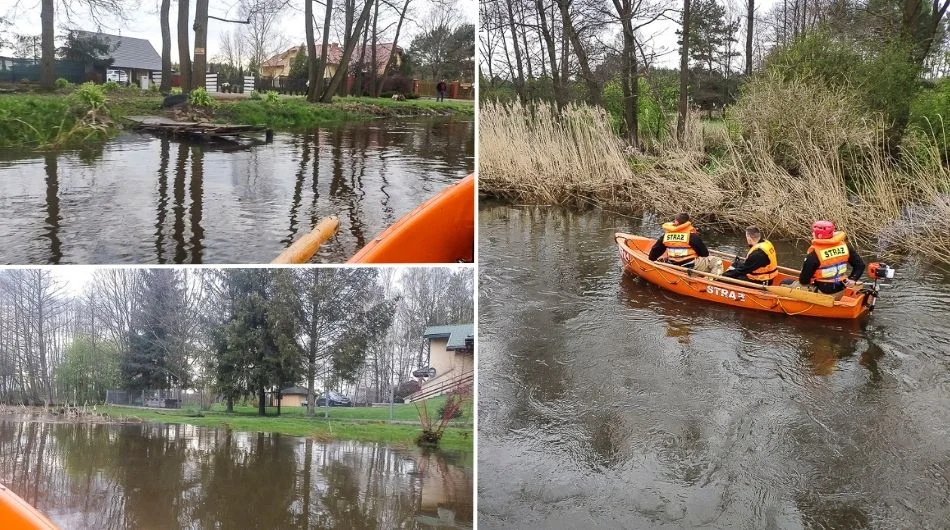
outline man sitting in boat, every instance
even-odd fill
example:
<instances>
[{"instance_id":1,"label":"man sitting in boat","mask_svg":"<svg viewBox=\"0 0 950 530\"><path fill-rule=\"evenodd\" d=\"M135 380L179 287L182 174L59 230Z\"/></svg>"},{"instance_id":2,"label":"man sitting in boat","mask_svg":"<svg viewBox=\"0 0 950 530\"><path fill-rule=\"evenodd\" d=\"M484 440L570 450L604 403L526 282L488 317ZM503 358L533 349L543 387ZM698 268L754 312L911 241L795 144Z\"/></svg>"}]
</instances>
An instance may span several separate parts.
<instances>
[{"instance_id":1,"label":"man sitting in boat","mask_svg":"<svg viewBox=\"0 0 950 530\"><path fill-rule=\"evenodd\" d=\"M863 274L865 264L852 245L847 241L845 232L836 230L834 223L820 219L812 225L813 238L800 273L799 282L801 286L805 286L826 294L835 294L854 284ZM847 269L851 267L850 276Z\"/></svg>"},{"instance_id":2,"label":"man sitting in boat","mask_svg":"<svg viewBox=\"0 0 950 530\"><path fill-rule=\"evenodd\" d=\"M750 247L744 260L733 264L722 276L767 285L771 285L778 274L777 253L772 243L763 237L761 230L754 225L746 228L745 234L747 243Z\"/></svg>"},{"instance_id":3,"label":"man sitting in boat","mask_svg":"<svg viewBox=\"0 0 950 530\"><path fill-rule=\"evenodd\" d=\"M651 249L648 257L652 261L658 260L665 254L665 261L680 266L690 268L702 272L711 272L715 274L720 274L722 270L722 261L718 258L710 258L708 250L698 233L691 223L689 215L685 212L677 214L673 221L662 224L663 234L657 240Z\"/></svg>"}]
</instances>

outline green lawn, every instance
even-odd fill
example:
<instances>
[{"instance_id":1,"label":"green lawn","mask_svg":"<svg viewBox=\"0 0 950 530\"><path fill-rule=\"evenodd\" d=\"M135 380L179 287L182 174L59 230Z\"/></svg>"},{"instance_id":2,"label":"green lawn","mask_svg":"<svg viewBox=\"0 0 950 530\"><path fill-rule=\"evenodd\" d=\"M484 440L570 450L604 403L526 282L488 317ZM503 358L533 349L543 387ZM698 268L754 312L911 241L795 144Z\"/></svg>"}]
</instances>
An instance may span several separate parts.
<instances>
[{"instance_id":1,"label":"green lawn","mask_svg":"<svg viewBox=\"0 0 950 530\"><path fill-rule=\"evenodd\" d=\"M215 405L208 411L199 411L194 407L175 410L150 409L108 406L99 406L99 411L113 418L130 419L167 423L182 423L213 428L226 427L239 431L258 432L275 432L297 436L309 436L319 440L348 439L363 441L374 441L405 445L412 445L420 430L417 410L414 404L395 404L394 409L394 423L389 423L389 407L330 407L328 420L323 417L324 409L317 410L314 418L307 417L305 407L282 407L281 416L276 416L276 408L268 408L266 417L257 416L257 408L250 406L236 406L234 414L225 413L223 405ZM470 401L463 409L463 416L455 420L445 432L441 444L442 448L471 450L473 443L473 405ZM429 414L433 416L445 398L434 398L427 402Z\"/></svg>"}]
</instances>

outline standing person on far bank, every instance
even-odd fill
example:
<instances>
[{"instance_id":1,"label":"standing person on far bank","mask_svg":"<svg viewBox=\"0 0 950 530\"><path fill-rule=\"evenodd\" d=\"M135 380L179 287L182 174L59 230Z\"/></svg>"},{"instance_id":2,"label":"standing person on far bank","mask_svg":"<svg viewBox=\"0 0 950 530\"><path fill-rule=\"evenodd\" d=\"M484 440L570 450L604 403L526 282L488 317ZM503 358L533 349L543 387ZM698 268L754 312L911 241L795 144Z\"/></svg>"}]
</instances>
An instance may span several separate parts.
<instances>
[{"instance_id":1,"label":"standing person on far bank","mask_svg":"<svg viewBox=\"0 0 950 530\"><path fill-rule=\"evenodd\" d=\"M444 79L437 83L436 87L437 93L437 101L444 101L447 90L447 84Z\"/></svg>"}]
</instances>

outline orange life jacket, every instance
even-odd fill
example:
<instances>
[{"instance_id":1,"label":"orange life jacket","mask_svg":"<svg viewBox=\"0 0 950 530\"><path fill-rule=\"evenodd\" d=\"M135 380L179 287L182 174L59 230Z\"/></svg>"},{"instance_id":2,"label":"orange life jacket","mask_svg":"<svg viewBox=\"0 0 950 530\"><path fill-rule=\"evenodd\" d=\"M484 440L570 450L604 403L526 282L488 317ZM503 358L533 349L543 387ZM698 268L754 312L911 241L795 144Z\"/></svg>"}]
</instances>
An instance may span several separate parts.
<instances>
[{"instance_id":1,"label":"orange life jacket","mask_svg":"<svg viewBox=\"0 0 950 530\"><path fill-rule=\"evenodd\" d=\"M778 275L778 267L776 250L771 242L767 240L763 240L751 247L748 252L746 258L756 250L762 250L769 259L769 263L750 272L746 275L749 280L756 282L763 282L770 281Z\"/></svg>"},{"instance_id":2,"label":"orange life jacket","mask_svg":"<svg viewBox=\"0 0 950 530\"><path fill-rule=\"evenodd\" d=\"M662 228L664 230L663 243L666 248L666 253L668 261L674 264L682 266L691 263L697 256L696 252L689 244L690 235L697 232L689 221L675 226L672 222L663 223Z\"/></svg>"},{"instance_id":3,"label":"orange life jacket","mask_svg":"<svg viewBox=\"0 0 950 530\"><path fill-rule=\"evenodd\" d=\"M809 253L814 252L819 261L819 265L812 278L813 282L836 283L842 283L847 279L848 273L847 266L850 255L846 241L846 233L837 230L832 237L827 239L813 239L808 251Z\"/></svg>"}]
</instances>

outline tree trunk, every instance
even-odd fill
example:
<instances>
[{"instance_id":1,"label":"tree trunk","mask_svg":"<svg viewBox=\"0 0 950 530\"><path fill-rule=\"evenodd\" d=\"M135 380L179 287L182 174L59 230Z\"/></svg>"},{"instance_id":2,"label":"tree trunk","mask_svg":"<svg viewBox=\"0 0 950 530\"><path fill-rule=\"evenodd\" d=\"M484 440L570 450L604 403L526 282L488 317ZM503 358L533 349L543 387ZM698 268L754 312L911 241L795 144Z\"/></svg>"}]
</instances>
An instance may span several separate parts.
<instances>
[{"instance_id":1,"label":"tree trunk","mask_svg":"<svg viewBox=\"0 0 950 530\"><path fill-rule=\"evenodd\" d=\"M196 0L196 10L195 21L193 26L195 33L194 61L192 69L192 88L205 87L206 83L207 63L207 52L208 8L209 0Z\"/></svg>"},{"instance_id":2,"label":"tree trunk","mask_svg":"<svg viewBox=\"0 0 950 530\"><path fill-rule=\"evenodd\" d=\"M561 84L561 77L560 77L554 38L546 20L546 11L541 0L535 0L535 5L539 15L541 33L546 45L550 65L553 88L555 100L558 110L562 110L566 102L566 99Z\"/></svg>"},{"instance_id":3,"label":"tree trunk","mask_svg":"<svg viewBox=\"0 0 950 530\"><path fill-rule=\"evenodd\" d=\"M370 56L370 68L371 76L370 74L371 83L370 96L375 98L379 96L378 85L377 45L378 39L377 23L378 23L379 0L377 0L373 2L374 4L374 10L372 28L372 34Z\"/></svg>"},{"instance_id":4,"label":"tree trunk","mask_svg":"<svg viewBox=\"0 0 950 530\"><path fill-rule=\"evenodd\" d=\"M324 103L331 103L332 97L336 92L346 74L346 68L356 44L357 37L363 29L363 25L366 24L373 2L369 0L367 0L363 8L357 21L353 32L344 48L339 67L331 80L320 101Z\"/></svg>"},{"instance_id":5,"label":"tree trunk","mask_svg":"<svg viewBox=\"0 0 950 530\"><path fill-rule=\"evenodd\" d=\"M317 77L319 72L320 64L317 57L313 24L313 0L305 0L304 4L306 39L308 59L308 76L307 101L314 102L317 89Z\"/></svg>"},{"instance_id":6,"label":"tree trunk","mask_svg":"<svg viewBox=\"0 0 950 530\"><path fill-rule=\"evenodd\" d=\"M180 87L183 93L190 92L192 84L191 80L192 70L189 41L189 0L179 0L178 13L178 37L179 57Z\"/></svg>"},{"instance_id":7,"label":"tree trunk","mask_svg":"<svg viewBox=\"0 0 950 530\"><path fill-rule=\"evenodd\" d=\"M515 24L515 19L512 6L512 0L505 0L508 16L508 20L511 34L516 66L516 72L517 76L514 81L515 88L522 102L527 102L527 95L525 89L525 80L519 37Z\"/></svg>"},{"instance_id":8,"label":"tree trunk","mask_svg":"<svg viewBox=\"0 0 950 530\"><path fill-rule=\"evenodd\" d=\"M383 77L380 81L377 93L382 90L382 85L385 81L386 77L391 74L392 69L397 57L397 53L396 53L402 26L411 0L406 0L404 4L398 21L390 55L387 62L384 72Z\"/></svg>"},{"instance_id":9,"label":"tree trunk","mask_svg":"<svg viewBox=\"0 0 950 530\"><path fill-rule=\"evenodd\" d=\"M52 90L54 87L54 64L55 56L54 29L54 0L43 0L41 11L42 38L41 53L41 64L40 87L46 90Z\"/></svg>"},{"instance_id":10,"label":"tree trunk","mask_svg":"<svg viewBox=\"0 0 950 530\"><path fill-rule=\"evenodd\" d=\"M279 417L281 414L281 406L282 396L279 390L278 389L277 396L277 416Z\"/></svg>"},{"instance_id":11,"label":"tree trunk","mask_svg":"<svg viewBox=\"0 0 950 530\"><path fill-rule=\"evenodd\" d=\"M678 108L678 116L676 133L678 142L682 142L684 138L688 107L688 87L689 69L688 65L689 57L689 33L690 11L690 0L684 0L684 6L682 24L682 38L680 68L680 88Z\"/></svg>"},{"instance_id":12,"label":"tree trunk","mask_svg":"<svg viewBox=\"0 0 950 530\"><path fill-rule=\"evenodd\" d=\"M232 396L228 396L226 399L226 412L229 413L233 413L234 411L234 400Z\"/></svg>"},{"instance_id":13,"label":"tree trunk","mask_svg":"<svg viewBox=\"0 0 950 530\"><path fill-rule=\"evenodd\" d=\"M259 416L266 416L265 401L265 391L264 387L259 387L259 403L258 412Z\"/></svg>"},{"instance_id":14,"label":"tree trunk","mask_svg":"<svg viewBox=\"0 0 950 530\"><path fill-rule=\"evenodd\" d=\"M577 57L581 71L581 75L584 79L588 90L588 103L599 107L602 103L601 87L594 77L589 64L589 60L587 54L573 25L570 13L570 0L557 0L558 5L562 16L564 31L569 39Z\"/></svg>"},{"instance_id":15,"label":"tree trunk","mask_svg":"<svg viewBox=\"0 0 950 530\"><path fill-rule=\"evenodd\" d=\"M747 17L747 30L745 48L746 57L745 74L747 76L751 75L753 60L753 41L754 19L754 0L748 0Z\"/></svg>"},{"instance_id":16,"label":"tree trunk","mask_svg":"<svg viewBox=\"0 0 950 530\"><path fill-rule=\"evenodd\" d=\"M170 8L171 0L162 0L161 9L162 56L162 71L161 84L159 88L160 93L166 94L169 93L171 86L172 69L171 50L170 15Z\"/></svg>"},{"instance_id":17,"label":"tree trunk","mask_svg":"<svg viewBox=\"0 0 950 530\"><path fill-rule=\"evenodd\" d=\"M312 92L308 92L308 101L314 102L323 101L324 93L324 87L326 67L328 61L329 43L329 34L331 29L333 0L326 0L326 8L324 25L322 39L322 54L317 72L317 83L319 86L319 91L316 85L312 87ZM331 92L326 102L332 101L332 94ZM343 66L338 64L338 70Z\"/></svg>"}]
</instances>

